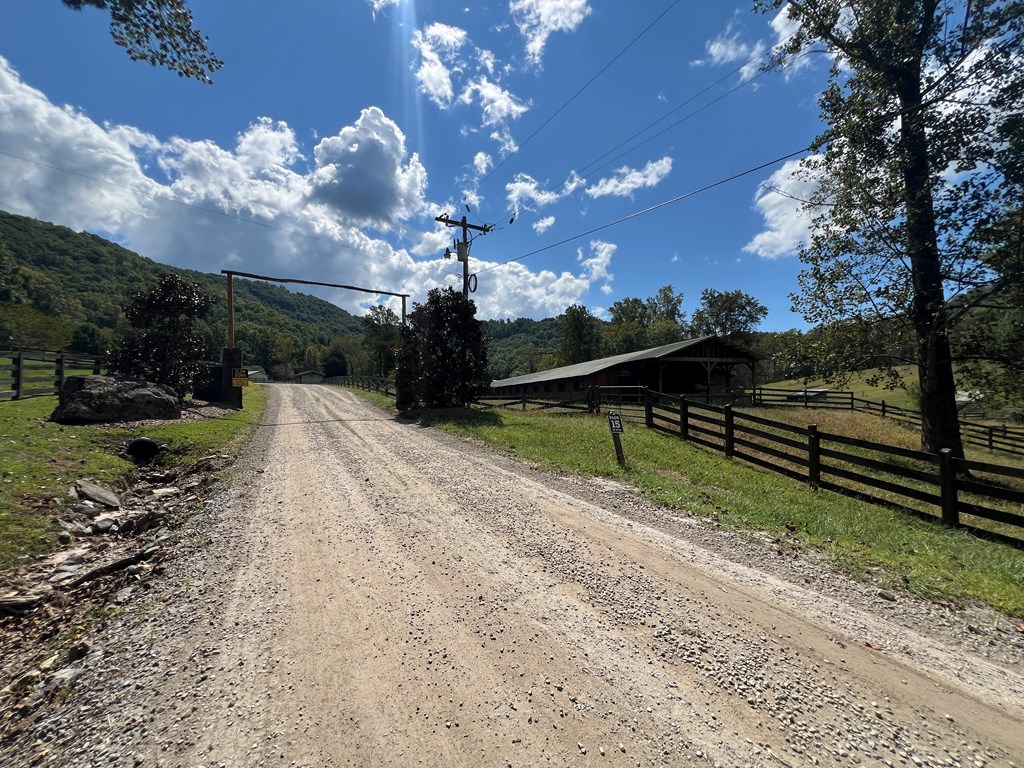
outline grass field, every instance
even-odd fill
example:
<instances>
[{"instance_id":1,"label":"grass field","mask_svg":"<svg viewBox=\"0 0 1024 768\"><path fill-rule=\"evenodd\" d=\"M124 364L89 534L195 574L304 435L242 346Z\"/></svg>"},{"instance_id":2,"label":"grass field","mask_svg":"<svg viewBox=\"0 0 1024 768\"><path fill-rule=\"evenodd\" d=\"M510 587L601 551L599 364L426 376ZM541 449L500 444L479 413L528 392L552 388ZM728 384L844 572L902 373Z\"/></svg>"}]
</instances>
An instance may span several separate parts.
<instances>
[{"instance_id":1,"label":"grass field","mask_svg":"<svg viewBox=\"0 0 1024 768\"><path fill-rule=\"evenodd\" d=\"M57 530L50 521L67 501L69 488L80 478L92 477L118 490L137 470L134 464L117 456L128 439L144 434L169 448L160 461L167 465L186 464L201 456L223 450L245 434L258 420L266 400L266 389L259 384L246 389L244 410L222 418L187 423L171 422L142 429L113 429L98 425L60 425L48 420L57 402L56 397L41 397L0 403L0 529L0 572L22 558L50 550L55 546Z\"/></svg>"},{"instance_id":2,"label":"grass field","mask_svg":"<svg viewBox=\"0 0 1024 768\"><path fill-rule=\"evenodd\" d=\"M858 578L871 578L881 586L906 589L927 599L944 599L961 603L981 601L1014 616L1024 616L1024 552L838 494L812 490L807 484L758 470L638 425L627 425L622 441L629 468L623 470L617 466L606 419L602 416L557 416L518 412L471 412L455 410L426 413L421 421L444 430L481 439L500 450L560 472L617 477L634 484L650 499L725 527L766 532L782 544L817 549L840 568Z\"/></svg>"},{"instance_id":3,"label":"grass field","mask_svg":"<svg viewBox=\"0 0 1024 768\"><path fill-rule=\"evenodd\" d=\"M819 379L806 381L798 379L767 383L762 386L767 388L788 389L821 388L839 391L853 392L854 397L877 402L885 401L887 405L913 410L917 410L917 405L904 388L894 389L886 389L878 384L869 384L867 379L878 372L872 369L853 373L848 383L841 387L836 386ZM895 366L905 384L916 381L917 377L916 365Z\"/></svg>"}]
</instances>

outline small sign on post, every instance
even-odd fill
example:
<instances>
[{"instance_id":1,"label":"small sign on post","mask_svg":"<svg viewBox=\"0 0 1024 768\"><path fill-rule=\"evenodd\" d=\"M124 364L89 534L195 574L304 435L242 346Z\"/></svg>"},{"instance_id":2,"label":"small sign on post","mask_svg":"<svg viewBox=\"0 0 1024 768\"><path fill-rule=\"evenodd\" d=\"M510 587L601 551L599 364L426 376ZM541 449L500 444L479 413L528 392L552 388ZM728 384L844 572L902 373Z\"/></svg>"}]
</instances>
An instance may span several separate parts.
<instances>
[{"instance_id":1,"label":"small sign on post","mask_svg":"<svg viewBox=\"0 0 1024 768\"><path fill-rule=\"evenodd\" d=\"M609 412L608 415L609 426L612 437L618 463L624 469L626 465L620 437L624 430L621 415L617 412Z\"/></svg>"},{"instance_id":2,"label":"small sign on post","mask_svg":"<svg viewBox=\"0 0 1024 768\"><path fill-rule=\"evenodd\" d=\"M248 371L244 368L234 368L232 371L232 387L246 387L248 384Z\"/></svg>"}]
</instances>

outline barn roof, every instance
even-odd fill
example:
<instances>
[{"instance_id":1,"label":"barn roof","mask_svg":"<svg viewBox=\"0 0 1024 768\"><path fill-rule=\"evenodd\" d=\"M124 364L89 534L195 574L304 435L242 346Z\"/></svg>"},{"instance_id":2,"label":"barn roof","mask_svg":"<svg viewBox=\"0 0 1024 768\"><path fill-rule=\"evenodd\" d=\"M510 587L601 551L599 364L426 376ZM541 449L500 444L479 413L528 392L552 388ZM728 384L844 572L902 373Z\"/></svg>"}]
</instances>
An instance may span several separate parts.
<instances>
[{"instance_id":1,"label":"barn roof","mask_svg":"<svg viewBox=\"0 0 1024 768\"><path fill-rule=\"evenodd\" d=\"M716 341L745 360L754 359L751 354L712 335L682 341L647 349L546 370L534 373L492 381L492 388L538 383L563 379L583 377L626 363L671 357L677 353L710 340Z\"/></svg>"}]
</instances>

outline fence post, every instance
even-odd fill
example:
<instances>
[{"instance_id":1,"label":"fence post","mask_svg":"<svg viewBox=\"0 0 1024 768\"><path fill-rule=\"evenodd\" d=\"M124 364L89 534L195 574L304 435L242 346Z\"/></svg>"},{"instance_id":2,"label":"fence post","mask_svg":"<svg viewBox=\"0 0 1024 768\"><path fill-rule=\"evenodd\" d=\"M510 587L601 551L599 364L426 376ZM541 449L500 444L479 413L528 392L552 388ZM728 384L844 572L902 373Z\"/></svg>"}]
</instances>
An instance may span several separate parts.
<instances>
[{"instance_id":1,"label":"fence post","mask_svg":"<svg viewBox=\"0 0 1024 768\"><path fill-rule=\"evenodd\" d=\"M887 412L886 401L883 399L881 402L881 417L884 418L887 416Z\"/></svg>"},{"instance_id":2,"label":"fence post","mask_svg":"<svg viewBox=\"0 0 1024 768\"><path fill-rule=\"evenodd\" d=\"M723 406L724 416L724 433L725 444L724 449L726 458L732 458L734 451L734 426L732 406L728 404Z\"/></svg>"},{"instance_id":3,"label":"fence post","mask_svg":"<svg viewBox=\"0 0 1024 768\"><path fill-rule=\"evenodd\" d=\"M649 388L643 387L645 415L645 425L648 429L653 427L653 410L650 392Z\"/></svg>"},{"instance_id":4,"label":"fence post","mask_svg":"<svg viewBox=\"0 0 1024 768\"><path fill-rule=\"evenodd\" d=\"M24 352L20 350L12 357L13 371L13 389L14 393L12 399L16 400L20 399L23 386L24 370L23 371L24 357Z\"/></svg>"},{"instance_id":5,"label":"fence post","mask_svg":"<svg viewBox=\"0 0 1024 768\"><path fill-rule=\"evenodd\" d=\"M959 517L955 468L951 449L945 448L939 451L939 462L942 520L945 525L955 528L959 526Z\"/></svg>"},{"instance_id":6,"label":"fence post","mask_svg":"<svg viewBox=\"0 0 1024 768\"><path fill-rule=\"evenodd\" d=\"M101 371L101 357L96 357L93 362L93 369L92 371L94 375L100 375Z\"/></svg>"},{"instance_id":7,"label":"fence post","mask_svg":"<svg viewBox=\"0 0 1024 768\"><path fill-rule=\"evenodd\" d=\"M686 399L680 395L680 412L679 423L680 435L683 440L688 439L689 435L688 422L688 405Z\"/></svg>"},{"instance_id":8,"label":"fence post","mask_svg":"<svg viewBox=\"0 0 1024 768\"><path fill-rule=\"evenodd\" d=\"M808 434L808 480L812 487L817 488L820 483L820 437L816 424L812 424L807 426Z\"/></svg>"},{"instance_id":9,"label":"fence post","mask_svg":"<svg viewBox=\"0 0 1024 768\"><path fill-rule=\"evenodd\" d=\"M850 405L850 409L852 412L855 408L855 402L854 393L851 391L849 394Z\"/></svg>"},{"instance_id":10,"label":"fence post","mask_svg":"<svg viewBox=\"0 0 1024 768\"><path fill-rule=\"evenodd\" d=\"M988 450L991 451L994 449L994 426L990 424L987 428L988 435L987 436Z\"/></svg>"},{"instance_id":11,"label":"fence post","mask_svg":"<svg viewBox=\"0 0 1024 768\"><path fill-rule=\"evenodd\" d=\"M66 365L65 354L60 351L56 364L57 389L58 393L62 390L65 379Z\"/></svg>"}]
</instances>

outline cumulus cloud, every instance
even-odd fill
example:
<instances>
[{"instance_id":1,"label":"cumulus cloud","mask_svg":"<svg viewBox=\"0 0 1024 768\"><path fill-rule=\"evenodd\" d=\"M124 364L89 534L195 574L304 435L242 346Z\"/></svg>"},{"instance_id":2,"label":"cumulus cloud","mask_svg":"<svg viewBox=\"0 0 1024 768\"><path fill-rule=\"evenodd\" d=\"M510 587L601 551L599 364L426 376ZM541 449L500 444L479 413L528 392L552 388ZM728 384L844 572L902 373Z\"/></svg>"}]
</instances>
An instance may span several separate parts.
<instances>
[{"instance_id":1,"label":"cumulus cloud","mask_svg":"<svg viewBox=\"0 0 1024 768\"><path fill-rule=\"evenodd\" d=\"M461 64L458 59L458 54L466 40L466 32L459 28L440 23L435 23L422 30L414 30L411 43L419 55L419 65L415 73L419 91L424 94L439 107L446 108L451 104L454 97L451 70L461 68Z\"/></svg>"},{"instance_id":2,"label":"cumulus cloud","mask_svg":"<svg viewBox=\"0 0 1024 768\"><path fill-rule=\"evenodd\" d=\"M413 301L423 301L431 287L461 286L461 269L439 257L452 233L433 222L433 211L425 208L426 174L415 155L408 156L402 130L377 107L368 108L335 135L322 137L311 151L305 151L292 129L283 122L261 117L239 132L230 146L175 137L163 139L128 125L100 125L73 107L55 106L43 93L25 84L4 58L0 59L0 167L0 208L78 229L109 234L122 244L158 262L208 272L229 268L277 276L327 280L411 294ZM482 274L475 297L482 317L550 317L581 301L594 284L607 283L611 250L596 247L571 271L532 270L518 262ZM313 292L358 314L381 297L318 287ZM521 195L537 206L559 194L523 178ZM387 230L387 236L410 243L405 249L362 228L367 223ZM472 269L477 272L496 263L479 261L474 254ZM398 312L398 299L385 300Z\"/></svg>"},{"instance_id":3,"label":"cumulus cloud","mask_svg":"<svg viewBox=\"0 0 1024 768\"><path fill-rule=\"evenodd\" d=\"M526 53L528 61L535 66L541 66L545 46L550 35L556 32L571 32L580 26L591 11L588 0L511 0L509 7L515 22L520 32L526 40Z\"/></svg>"},{"instance_id":4,"label":"cumulus cloud","mask_svg":"<svg viewBox=\"0 0 1024 768\"><path fill-rule=\"evenodd\" d=\"M335 136L323 139L313 151L317 166L310 178L312 200L327 204L352 223L382 227L408 218L422 207L426 183L426 172L416 153L406 158L405 137L400 128L377 107L363 109L355 124L344 128Z\"/></svg>"},{"instance_id":5,"label":"cumulus cloud","mask_svg":"<svg viewBox=\"0 0 1024 768\"><path fill-rule=\"evenodd\" d=\"M754 237L742 250L769 259L793 254L808 241L811 221L808 212L803 210L803 203L817 188L816 180L796 174L801 165L799 160L790 160L777 170L761 186L755 198L755 205L764 219L765 229Z\"/></svg>"},{"instance_id":6,"label":"cumulus cloud","mask_svg":"<svg viewBox=\"0 0 1024 768\"><path fill-rule=\"evenodd\" d=\"M660 183L672 170L672 158L667 156L655 161L648 162L643 169L633 169L625 166L617 170L612 177L602 179L585 190L586 194L593 198L612 196L630 197L637 189L653 187Z\"/></svg>"},{"instance_id":7,"label":"cumulus cloud","mask_svg":"<svg viewBox=\"0 0 1024 768\"><path fill-rule=\"evenodd\" d=\"M534 222L532 227L537 234L542 234L552 227L557 219L553 216L547 216Z\"/></svg>"}]
</instances>

